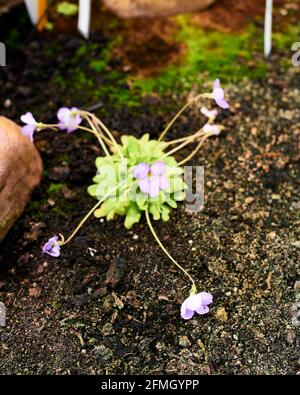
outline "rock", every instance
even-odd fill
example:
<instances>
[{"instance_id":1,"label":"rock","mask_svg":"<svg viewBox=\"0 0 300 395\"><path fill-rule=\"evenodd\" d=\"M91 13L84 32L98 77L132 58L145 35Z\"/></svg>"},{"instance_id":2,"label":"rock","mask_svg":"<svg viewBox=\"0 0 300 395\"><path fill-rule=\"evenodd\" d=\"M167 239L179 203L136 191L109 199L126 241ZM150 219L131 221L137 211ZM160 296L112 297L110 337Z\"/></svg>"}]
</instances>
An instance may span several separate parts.
<instances>
[{"instance_id":1,"label":"rock","mask_svg":"<svg viewBox=\"0 0 300 395\"><path fill-rule=\"evenodd\" d=\"M228 316L227 312L224 307L220 307L216 310L215 315L215 316L218 321L225 322L228 320Z\"/></svg>"},{"instance_id":2,"label":"rock","mask_svg":"<svg viewBox=\"0 0 300 395\"><path fill-rule=\"evenodd\" d=\"M187 348L191 346L191 343L188 337L186 336L179 336L179 346L184 347L182 348Z\"/></svg>"},{"instance_id":3,"label":"rock","mask_svg":"<svg viewBox=\"0 0 300 395\"><path fill-rule=\"evenodd\" d=\"M108 286L109 284L114 289L117 285L122 279L125 273L126 268L127 264L126 260L118 255L111 263L111 264L106 274L106 278L104 282L104 284Z\"/></svg>"},{"instance_id":4,"label":"rock","mask_svg":"<svg viewBox=\"0 0 300 395\"><path fill-rule=\"evenodd\" d=\"M186 1L178 0L103 0L106 6L120 17L125 18L129 18L148 17L146 18L163 17L182 13L186 13L203 10L216 1L214 0L184 0Z\"/></svg>"},{"instance_id":5,"label":"rock","mask_svg":"<svg viewBox=\"0 0 300 395\"><path fill-rule=\"evenodd\" d=\"M39 154L35 147L29 139L21 134L21 130L18 125L6 118L0 116L0 212L0 242L4 237L13 224L22 213L30 198L33 189L40 181L42 173L42 162Z\"/></svg>"},{"instance_id":6,"label":"rock","mask_svg":"<svg viewBox=\"0 0 300 395\"><path fill-rule=\"evenodd\" d=\"M40 297L41 293L41 289L37 287L33 288L30 288L29 291L29 295L30 297L34 297L36 298Z\"/></svg>"}]
</instances>

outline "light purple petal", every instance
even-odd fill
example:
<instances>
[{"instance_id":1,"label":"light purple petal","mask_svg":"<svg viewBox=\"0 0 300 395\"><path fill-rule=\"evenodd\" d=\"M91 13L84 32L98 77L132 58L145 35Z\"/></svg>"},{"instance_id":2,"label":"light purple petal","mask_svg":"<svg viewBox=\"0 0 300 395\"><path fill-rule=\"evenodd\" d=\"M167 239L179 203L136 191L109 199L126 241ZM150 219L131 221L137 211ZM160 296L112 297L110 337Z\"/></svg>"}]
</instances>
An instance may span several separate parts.
<instances>
[{"instance_id":1,"label":"light purple petal","mask_svg":"<svg viewBox=\"0 0 300 395\"><path fill-rule=\"evenodd\" d=\"M49 239L50 244L51 243L55 243L58 242L59 239L58 236L55 236Z\"/></svg>"},{"instance_id":2,"label":"light purple petal","mask_svg":"<svg viewBox=\"0 0 300 395\"><path fill-rule=\"evenodd\" d=\"M55 236L51 238L50 238L47 243L43 246L43 253L47 254L53 257L57 257L60 256L60 252L61 248L58 242L58 238L59 237Z\"/></svg>"},{"instance_id":3,"label":"light purple petal","mask_svg":"<svg viewBox=\"0 0 300 395\"><path fill-rule=\"evenodd\" d=\"M66 129L66 125L62 122L59 122L58 126L60 130L65 130Z\"/></svg>"},{"instance_id":4,"label":"light purple petal","mask_svg":"<svg viewBox=\"0 0 300 395\"><path fill-rule=\"evenodd\" d=\"M133 173L135 178L139 179L143 179L147 177L150 171L150 167L145 163L140 163L140 164L134 167Z\"/></svg>"},{"instance_id":5,"label":"light purple petal","mask_svg":"<svg viewBox=\"0 0 300 395\"><path fill-rule=\"evenodd\" d=\"M212 127L214 126L208 123L207 123L202 127L204 128L202 128L205 133L211 133L214 128Z\"/></svg>"},{"instance_id":6,"label":"light purple petal","mask_svg":"<svg viewBox=\"0 0 300 395\"><path fill-rule=\"evenodd\" d=\"M207 306L203 306L203 305L194 310L200 315L203 315L208 313L209 312L209 308Z\"/></svg>"},{"instance_id":7,"label":"light purple petal","mask_svg":"<svg viewBox=\"0 0 300 395\"><path fill-rule=\"evenodd\" d=\"M212 294L211 294L207 292L202 292L198 294L201 296L202 301L202 305L208 305L212 303L213 302L213 298Z\"/></svg>"},{"instance_id":8,"label":"light purple petal","mask_svg":"<svg viewBox=\"0 0 300 395\"><path fill-rule=\"evenodd\" d=\"M216 98L218 99L215 99L216 103L222 108L224 109L228 109L229 107L229 105L224 98L220 99Z\"/></svg>"},{"instance_id":9,"label":"light purple petal","mask_svg":"<svg viewBox=\"0 0 300 395\"><path fill-rule=\"evenodd\" d=\"M31 112L27 112L27 113L21 116L20 118L22 122L28 125L30 125L35 126L37 122L36 121Z\"/></svg>"},{"instance_id":10,"label":"light purple petal","mask_svg":"<svg viewBox=\"0 0 300 395\"><path fill-rule=\"evenodd\" d=\"M196 295L191 296L186 300L187 302L187 308L194 311L201 306L202 306L202 298L200 294L196 294Z\"/></svg>"},{"instance_id":11,"label":"light purple petal","mask_svg":"<svg viewBox=\"0 0 300 395\"><path fill-rule=\"evenodd\" d=\"M219 112L215 109L210 111L206 107L202 107L200 111L202 111L200 112L208 118L211 119L215 119L217 117L218 113Z\"/></svg>"},{"instance_id":12,"label":"light purple petal","mask_svg":"<svg viewBox=\"0 0 300 395\"><path fill-rule=\"evenodd\" d=\"M203 130L206 133L212 133L216 135L219 135L221 133L222 129L221 125L212 125L208 123L204 125Z\"/></svg>"},{"instance_id":13,"label":"light purple petal","mask_svg":"<svg viewBox=\"0 0 300 395\"><path fill-rule=\"evenodd\" d=\"M141 179L138 181L138 184L140 188L143 193L149 193L149 181L148 176L147 178Z\"/></svg>"},{"instance_id":14,"label":"light purple petal","mask_svg":"<svg viewBox=\"0 0 300 395\"><path fill-rule=\"evenodd\" d=\"M153 198L159 195L160 185L160 177L158 176L153 176L148 179L149 190L148 192L150 196L151 197Z\"/></svg>"},{"instance_id":15,"label":"light purple petal","mask_svg":"<svg viewBox=\"0 0 300 395\"><path fill-rule=\"evenodd\" d=\"M185 300L182 305L181 308L181 317L186 320L187 320L191 319L194 315L194 311L188 309L187 306L187 300Z\"/></svg>"},{"instance_id":16,"label":"light purple petal","mask_svg":"<svg viewBox=\"0 0 300 395\"><path fill-rule=\"evenodd\" d=\"M48 241L43 247L43 252L46 253L52 248L52 243Z\"/></svg>"},{"instance_id":17,"label":"light purple petal","mask_svg":"<svg viewBox=\"0 0 300 395\"><path fill-rule=\"evenodd\" d=\"M70 133L76 130L78 126L82 121L82 118L79 113L75 113L79 110L75 107L74 107L70 109L69 108L63 107L58 111L57 115L59 122L59 128L62 130L67 130L67 133Z\"/></svg>"},{"instance_id":18,"label":"light purple petal","mask_svg":"<svg viewBox=\"0 0 300 395\"><path fill-rule=\"evenodd\" d=\"M162 176L160 176L159 179L159 187L161 190L165 190L169 188L169 181L166 177Z\"/></svg>"},{"instance_id":19,"label":"light purple petal","mask_svg":"<svg viewBox=\"0 0 300 395\"><path fill-rule=\"evenodd\" d=\"M214 90L219 88L220 86L220 80L218 79L217 78L214 82L213 88Z\"/></svg>"},{"instance_id":20,"label":"light purple petal","mask_svg":"<svg viewBox=\"0 0 300 395\"><path fill-rule=\"evenodd\" d=\"M31 125L27 125L23 127L22 127L21 131L23 135L29 137L31 141L33 141L33 137L35 129L35 126Z\"/></svg>"},{"instance_id":21,"label":"light purple petal","mask_svg":"<svg viewBox=\"0 0 300 395\"><path fill-rule=\"evenodd\" d=\"M51 252L47 253L53 257L59 257L60 255L60 246L56 245L52 248Z\"/></svg>"},{"instance_id":22,"label":"light purple petal","mask_svg":"<svg viewBox=\"0 0 300 395\"><path fill-rule=\"evenodd\" d=\"M70 133L76 130L77 129L79 124L81 123L82 119L79 115L78 113L76 116L71 116L68 122L67 127L67 132Z\"/></svg>"},{"instance_id":23,"label":"light purple petal","mask_svg":"<svg viewBox=\"0 0 300 395\"><path fill-rule=\"evenodd\" d=\"M57 113L57 117L60 122L64 123L66 118L70 115L70 109L65 107L64 107L60 109L59 109Z\"/></svg>"},{"instance_id":24,"label":"light purple petal","mask_svg":"<svg viewBox=\"0 0 300 395\"><path fill-rule=\"evenodd\" d=\"M152 164L151 169L151 173L155 176L159 176L165 173L166 171L166 166L164 162L160 161L159 161Z\"/></svg>"},{"instance_id":25,"label":"light purple petal","mask_svg":"<svg viewBox=\"0 0 300 395\"><path fill-rule=\"evenodd\" d=\"M224 90L222 88L218 88L214 90L213 93L213 97L216 101L218 100L220 100L224 99Z\"/></svg>"}]
</instances>

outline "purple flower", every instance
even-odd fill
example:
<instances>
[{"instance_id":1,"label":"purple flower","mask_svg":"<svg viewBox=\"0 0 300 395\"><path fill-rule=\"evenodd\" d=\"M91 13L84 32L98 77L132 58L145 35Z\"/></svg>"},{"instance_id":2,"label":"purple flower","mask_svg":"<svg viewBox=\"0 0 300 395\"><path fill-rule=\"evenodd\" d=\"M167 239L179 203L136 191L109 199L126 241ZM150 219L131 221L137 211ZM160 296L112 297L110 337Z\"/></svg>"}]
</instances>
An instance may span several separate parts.
<instances>
[{"instance_id":1,"label":"purple flower","mask_svg":"<svg viewBox=\"0 0 300 395\"><path fill-rule=\"evenodd\" d=\"M82 122L82 118L78 112L79 110L75 107L71 108L71 109L64 107L58 111L57 115L59 122L59 128L62 130L67 130L67 133L70 133L76 130L79 124Z\"/></svg>"},{"instance_id":2,"label":"purple flower","mask_svg":"<svg viewBox=\"0 0 300 395\"><path fill-rule=\"evenodd\" d=\"M210 305L213 301L213 297L210 293L204 292L202 292L197 294L189 296L183 303L181 307L181 317L186 320L187 320L191 319L194 315L195 312L199 314L199 315L203 315L209 312L209 308L208 305Z\"/></svg>"},{"instance_id":3,"label":"purple flower","mask_svg":"<svg viewBox=\"0 0 300 395\"><path fill-rule=\"evenodd\" d=\"M33 116L31 112L28 112L20 117L21 121L27 125L25 126L23 126L21 131L24 136L28 136L32 142L34 133L38 126L38 124Z\"/></svg>"},{"instance_id":4,"label":"purple flower","mask_svg":"<svg viewBox=\"0 0 300 395\"><path fill-rule=\"evenodd\" d=\"M224 128L222 125L214 125L208 123L204 125L202 129L205 133L211 133L217 136L219 135Z\"/></svg>"},{"instance_id":5,"label":"purple flower","mask_svg":"<svg viewBox=\"0 0 300 395\"><path fill-rule=\"evenodd\" d=\"M212 122L214 121L218 114L218 111L216 109L212 110L211 111L206 108L207 107L202 107L200 110L202 114L208 118L209 118L209 121Z\"/></svg>"},{"instance_id":6,"label":"purple flower","mask_svg":"<svg viewBox=\"0 0 300 395\"><path fill-rule=\"evenodd\" d=\"M43 246L43 253L47 254L53 257L59 257L60 255L60 249L61 249L60 245L58 241L59 240L58 236L53 236L55 237L50 238L47 243Z\"/></svg>"},{"instance_id":7,"label":"purple flower","mask_svg":"<svg viewBox=\"0 0 300 395\"><path fill-rule=\"evenodd\" d=\"M164 162L159 161L154 163L151 167L145 163L141 163L135 167L133 173L135 178L138 179L138 184L142 192L149 194L151 198L158 196L160 190L166 190L169 186L169 182L167 178L162 175L168 170Z\"/></svg>"},{"instance_id":8,"label":"purple flower","mask_svg":"<svg viewBox=\"0 0 300 395\"><path fill-rule=\"evenodd\" d=\"M229 104L225 101L224 96L224 91L220 86L220 80L218 79L216 79L214 83L212 96L213 98L220 107L224 109L228 109L229 108Z\"/></svg>"}]
</instances>

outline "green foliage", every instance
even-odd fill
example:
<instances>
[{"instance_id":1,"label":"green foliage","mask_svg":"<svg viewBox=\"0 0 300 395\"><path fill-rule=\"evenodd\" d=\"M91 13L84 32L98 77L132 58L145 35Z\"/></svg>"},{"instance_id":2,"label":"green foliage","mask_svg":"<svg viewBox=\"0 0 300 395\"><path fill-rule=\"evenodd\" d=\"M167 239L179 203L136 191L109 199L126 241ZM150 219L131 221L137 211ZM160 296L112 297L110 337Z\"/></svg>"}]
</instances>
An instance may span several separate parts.
<instances>
[{"instance_id":1,"label":"green foliage","mask_svg":"<svg viewBox=\"0 0 300 395\"><path fill-rule=\"evenodd\" d=\"M55 194L59 192L63 186L63 184L59 183L51 183L47 189L47 193L50 195Z\"/></svg>"},{"instance_id":2,"label":"green foliage","mask_svg":"<svg viewBox=\"0 0 300 395\"><path fill-rule=\"evenodd\" d=\"M266 71L266 66L263 59L256 58L253 62L252 58L255 51L262 53L262 33L258 32L254 26L250 25L245 32L232 34L216 31L205 31L191 22L188 16L180 15L177 19L179 26L179 30L175 39L186 46L186 54L178 64L172 64L164 71L159 75L152 78L138 79L134 80L134 86L140 88L145 92L157 91L161 93L175 89L179 91L191 89L195 83L201 83L203 78L203 73L208 74L210 79L220 78L224 83L238 81L245 77L254 78L258 78L264 76Z\"/></svg>"},{"instance_id":3,"label":"green foliage","mask_svg":"<svg viewBox=\"0 0 300 395\"><path fill-rule=\"evenodd\" d=\"M183 170L177 163L174 157L164 157L165 143L149 139L149 135L145 134L139 139L132 136L123 136L121 140L122 144L118 146L124 158L123 160L117 152L117 148L111 157L99 157L96 159L97 175L93 178L94 184L88 188L88 193L99 200L103 200L101 207L94 212L97 218L104 217L108 220L114 219L116 215L125 216L125 226L128 230L136 223L140 221L143 212L147 210L152 214L154 220L159 220L168 221L170 215L171 209L177 207L177 201L184 200L186 186L182 178ZM138 186L138 182L133 175L133 170L135 166L141 163L147 163L149 166L158 161L163 161L167 167L166 173L163 175L169 179L169 188L160 192L157 197L152 198L147 194L141 192Z\"/></svg>"},{"instance_id":4,"label":"green foliage","mask_svg":"<svg viewBox=\"0 0 300 395\"><path fill-rule=\"evenodd\" d=\"M75 16L78 12L78 5L66 1L62 1L64 2L60 2L57 6L56 9L59 14L61 14L65 16Z\"/></svg>"}]
</instances>

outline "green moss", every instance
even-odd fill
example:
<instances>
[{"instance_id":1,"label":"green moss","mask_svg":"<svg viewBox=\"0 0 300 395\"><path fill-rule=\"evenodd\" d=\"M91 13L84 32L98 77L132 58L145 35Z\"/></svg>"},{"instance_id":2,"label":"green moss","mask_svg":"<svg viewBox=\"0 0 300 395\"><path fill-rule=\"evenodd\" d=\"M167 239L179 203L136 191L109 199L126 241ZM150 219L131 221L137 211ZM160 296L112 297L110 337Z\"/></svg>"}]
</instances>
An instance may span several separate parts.
<instances>
[{"instance_id":1,"label":"green moss","mask_svg":"<svg viewBox=\"0 0 300 395\"><path fill-rule=\"evenodd\" d=\"M254 51L261 51L262 45L262 37L253 26L249 26L246 32L232 34L215 31L204 31L193 24L188 16L179 16L177 19L180 29L175 39L186 46L186 54L179 64L169 66L159 77L140 80L135 80L134 85L140 87L143 91L148 92L155 90L161 92L172 89L174 92L174 87L178 90L190 89L194 84L203 80L203 73L206 74L205 78L214 79L218 77L224 82L231 82L240 80L245 77L254 78L258 78L264 76L266 71L266 67L263 60L257 59L252 63L252 55Z\"/></svg>"},{"instance_id":2,"label":"green moss","mask_svg":"<svg viewBox=\"0 0 300 395\"><path fill-rule=\"evenodd\" d=\"M194 85L201 84L204 80L219 78L225 83L237 83L246 77L251 79L264 77L268 66L263 57L263 30L250 24L245 32L231 34L215 31L204 31L193 23L190 16L182 16L175 17L178 24L178 31L175 37L170 37L170 41L175 40L187 49L182 59L170 65L158 75L148 78L138 78L123 71L111 63L115 58L115 49L122 47L122 38L116 35L103 46L103 44L87 42L79 46L72 58L66 58L60 62L52 81L63 93L71 97L80 97L81 106L89 106L100 100L116 108L124 106L133 108L140 106L142 94L156 92L161 95L167 93L181 93L190 90ZM299 27L294 26L274 33L274 50L284 48L290 48L292 42L296 41L299 34ZM56 53L58 49L48 48L47 53ZM132 82L129 90L127 83L128 79Z\"/></svg>"},{"instance_id":3,"label":"green moss","mask_svg":"<svg viewBox=\"0 0 300 395\"><path fill-rule=\"evenodd\" d=\"M63 186L63 184L59 183L52 183L47 187L47 191L48 195L51 195L56 194L60 191Z\"/></svg>"}]
</instances>

